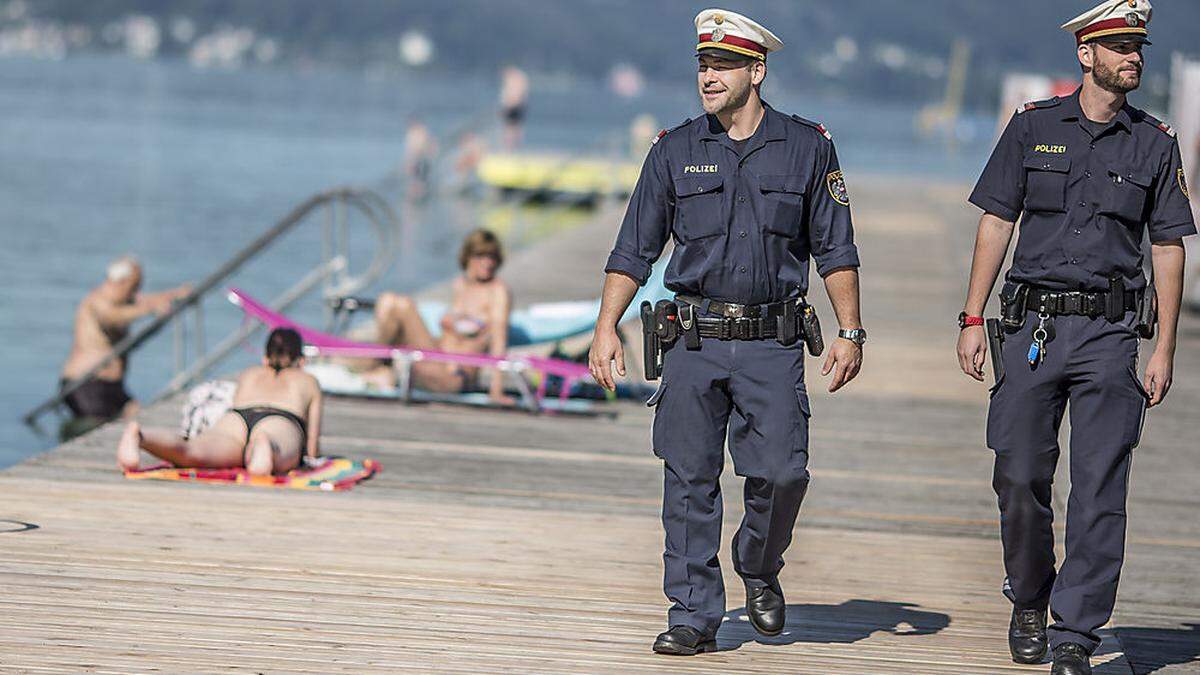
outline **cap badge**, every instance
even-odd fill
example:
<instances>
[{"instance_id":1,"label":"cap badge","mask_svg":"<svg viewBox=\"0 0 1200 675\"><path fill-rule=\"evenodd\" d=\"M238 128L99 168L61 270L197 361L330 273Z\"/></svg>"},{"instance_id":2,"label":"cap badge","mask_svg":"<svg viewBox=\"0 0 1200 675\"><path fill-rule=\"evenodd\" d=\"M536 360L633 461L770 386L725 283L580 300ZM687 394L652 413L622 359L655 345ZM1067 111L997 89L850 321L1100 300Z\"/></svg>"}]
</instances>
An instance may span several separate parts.
<instances>
[{"instance_id":1,"label":"cap badge","mask_svg":"<svg viewBox=\"0 0 1200 675\"><path fill-rule=\"evenodd\" d=\"M1137 6L1137 0L1127 0L1128 2L1128 6L1131 8L1136 8Z\"/></svg>"},{"instance_id":2,"label":"cap badge","mask_svg":"<svg viewBox=\"0 0 1200 675\"><path fill-rule=\"evenodd\" d=\"M714 28L711 34L711 40L715 42L721 42L725 36L725 31L720 28Z\"/></svg>"},{"instance_id":3,"label":"cap badge","mask_svg":"<svg viewBox=\"0 0 1200 675\"><path fill-rule=\"evenodd\" d=\"M713 20L715 24L720 25L724 23L725 17L721 14L714 14ZM1132 2L1136 0L1131 0L1131 5L1133 7Z\"/></svg>"},{"instance_id":4,"label":"cap badge","mask_svg":"<svg viewBox=\"0 0 1200 675\"><path fill-rule=\"evenodd\" d=\"M1127 13L1125 17L1127 25L1130 27L1137 27L1139 24L1139 18L1136 13L1130 12L1132 13Z\"/></svg>"}]
</instances>

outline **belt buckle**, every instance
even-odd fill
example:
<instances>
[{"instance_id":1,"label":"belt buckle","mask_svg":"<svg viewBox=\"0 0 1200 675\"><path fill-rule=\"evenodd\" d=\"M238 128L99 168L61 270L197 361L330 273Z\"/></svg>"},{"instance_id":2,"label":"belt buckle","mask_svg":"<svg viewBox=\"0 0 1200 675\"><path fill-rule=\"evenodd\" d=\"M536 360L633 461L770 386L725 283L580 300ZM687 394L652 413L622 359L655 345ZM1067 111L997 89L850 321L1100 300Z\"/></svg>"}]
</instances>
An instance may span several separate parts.
<instances>
[{"instance_id":1,"label":"belt buckle","mask_svg":"<svg viewBox=\"0 0 1200 675\"><path fill-rule=\"evenodd\" d=\"M744 305L728 304L725 307L725 316L734 320L743 318L745 309Z\"/></svg>"}]
</instances>

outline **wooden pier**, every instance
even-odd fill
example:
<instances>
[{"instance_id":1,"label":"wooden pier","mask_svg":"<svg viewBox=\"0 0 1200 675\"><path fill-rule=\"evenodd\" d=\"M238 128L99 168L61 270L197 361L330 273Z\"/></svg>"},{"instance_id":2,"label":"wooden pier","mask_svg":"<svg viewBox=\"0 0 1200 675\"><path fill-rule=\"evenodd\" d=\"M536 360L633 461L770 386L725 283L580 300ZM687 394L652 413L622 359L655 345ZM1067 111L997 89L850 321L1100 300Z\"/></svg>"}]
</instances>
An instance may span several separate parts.
<instances>
[{"instance_id":1,"label":"wooden pier","mask_svg":"<svg viewBox=\"0 0 1200 675\"><path fill-rule=\"evenodd\" d=\"M665 626L666 602L661 593L660 465L649 449L650 412L638 403L614 404L615 421L348 400L329 401L324 446L328 452L380 459L384 472L352 492L335 494L123 480L112 458L120 426L108 427L0 473L0 672L500 672L1036 673L1049 667L1013 665L1004 642L1010 606L999 593L1003 577L989 452L983 443L986 390L958 373L953 348L977 213L964 204L967 187L877 179L851 185L863 263L864 312L871 336L864 373L847 391L829 397L816 360L810 360L813 481L781 579L789 604L787 629L777 638L759 638L744 617L740 584L722 551L730 607L716 653L688 659L655 656L649 644ZM1193 414L1200 399L1200 320L1184 319L1174 389L1165 407L1153 411L1134 465L1127 561L1117 611L1097 660L1096 673L1191 673L1200 669L1200 490ZM513 257L506 270L520 301L595 297L619 215L608 216ZM741 515L739 478L725 477L727 540ZM147 426L177 426L177 401L144 411ZM1064 455L1056 496L1061 524L1068 480Z\"/></svg>"}]
</instances>

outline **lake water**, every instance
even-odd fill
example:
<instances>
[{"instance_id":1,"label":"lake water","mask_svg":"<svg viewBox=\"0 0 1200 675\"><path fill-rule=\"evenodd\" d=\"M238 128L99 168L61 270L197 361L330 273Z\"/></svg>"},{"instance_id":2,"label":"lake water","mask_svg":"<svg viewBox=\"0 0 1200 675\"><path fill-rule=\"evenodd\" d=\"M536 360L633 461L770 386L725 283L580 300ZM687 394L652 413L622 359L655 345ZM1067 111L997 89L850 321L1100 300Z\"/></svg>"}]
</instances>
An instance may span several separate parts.
<instances>
[{"instance_id":1,"label":"lake water","mask_svg":"<svg viewBox=\"0 0 1200 675\"><path fill-rule=\"evenodd\" d=\"M56 444L55 438L30 431L18 419L54 391L61 363L68 349L73 309L81 297L101 280L107 261L123 253L134 253L145 263L147 290L198 280L313 193L339 185L383 186L402 156L404 128L411 117L419 116L442 138L480 119L492 120L496 83L482 78L278 70L198 71L178 62L147 63L107 57L80 57L58 62L0 60L0 260L6 282L0 288L0 361L5 369L0 392L0 467ZM975 140L951 157L921 144L912 131L913 107L838 101L812 101L780 85L768 92L775 107L824 121L833 132L851 185L855 170L968 177L981 167L994 120L972 119ZM529 146L574 149L624 145L627 125L636 114L649 111L663 126L672 126L697 113L688 73L681 73L678 87L653 86L638 100L613 99L593 85L559 79L534 81L527 136ZM404 251L374 290L382 287L411 291L450 275L458 240L479 214L438 209L406 215ZM235 283L265 298L279 293L319 261L320 228L310 225L288 236L236 278ZM127 386L136 397L149 397L167 382L173 360L172 341L166 333L135 355ZM239 322L239 313L217 297L205 305L211 321L210 343ZM370 237L354 237L355 257L370 254ZM231 371L255 357L248 352L234 356L222 369ZM319 317L316 300L296 309L300 317Z\"/></svg>"}]
</instances>

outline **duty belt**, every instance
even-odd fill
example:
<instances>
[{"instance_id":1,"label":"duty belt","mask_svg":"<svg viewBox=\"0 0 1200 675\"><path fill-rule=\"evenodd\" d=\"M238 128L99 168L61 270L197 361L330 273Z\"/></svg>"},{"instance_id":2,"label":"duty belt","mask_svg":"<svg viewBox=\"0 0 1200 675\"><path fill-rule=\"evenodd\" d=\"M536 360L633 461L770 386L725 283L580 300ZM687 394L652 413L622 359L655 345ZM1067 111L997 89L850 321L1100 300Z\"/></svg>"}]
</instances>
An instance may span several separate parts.
<instances>
[{"instance_id":1,"label":"duty belt","mask_svg":"<svg viewBox=\"0 0 1200 675\"><path fill-rule=\"evenodd\" d=\"M1109 292L1056 291L1031 287L1028 294L1026 305L1027 310L1043 312L1052 315L1079 315L1094 317L1105 315L1109 296ZM1124 294L1124 311L1137 311L1139 306L1139 292L1127 290Z\"/></svg>"},{"instance_id":2,"label":"duty belt","mask_svg":"<svg viewBox=\"0 0 1200 675\"><path fill-rule=\"evenodd\" d=\"M748 340L775 339L778 335L776 318L784 315L784 308L788 301L761 305L744 305L708 300L694 296L680 294L675 297L678 301L719 316L700 316L695 318L700 337L728 340Z\"/></svg>"}]
</instances>

